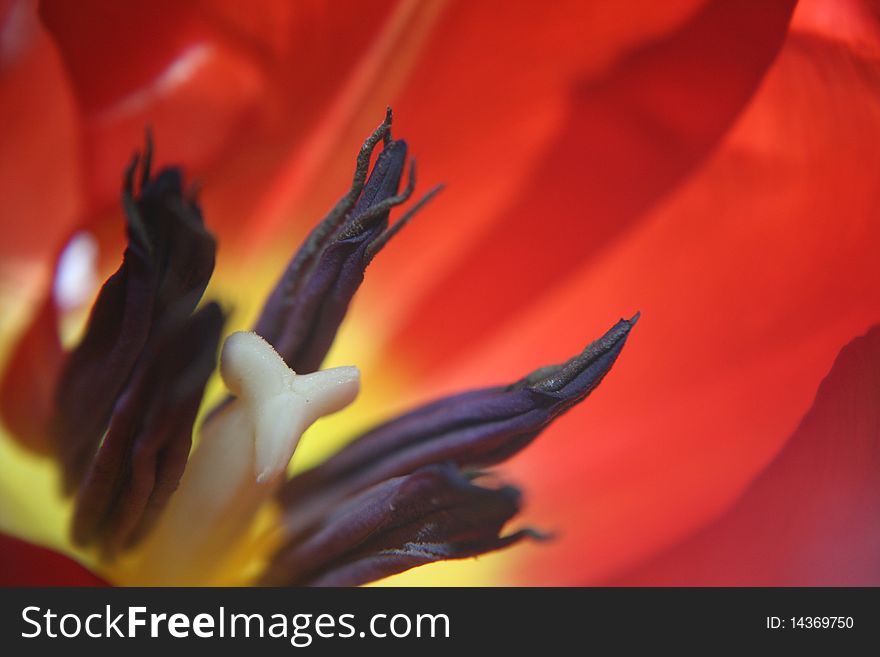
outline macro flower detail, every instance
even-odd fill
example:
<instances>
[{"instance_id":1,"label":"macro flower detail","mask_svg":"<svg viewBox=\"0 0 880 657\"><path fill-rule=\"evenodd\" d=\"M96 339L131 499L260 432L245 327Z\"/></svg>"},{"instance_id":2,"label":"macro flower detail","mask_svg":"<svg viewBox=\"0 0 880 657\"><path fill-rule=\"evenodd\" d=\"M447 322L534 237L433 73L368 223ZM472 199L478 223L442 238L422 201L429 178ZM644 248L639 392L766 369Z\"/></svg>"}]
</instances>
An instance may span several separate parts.
<instances>
[{"instance_id":1,"label":"macro flower detail","mask_svg":"<svg viewBox=\"0 0 880 657\"><path fill-rule=\"evenodd\" d=\"M281 495L289 525L298 527L325 513L341 500L368 487L436 462L450 461L463 468L481 468L498 464L524 448L554 419L588 395L608 372L622 349L630 330L637 320L638 316L630 320L621 320L601 338L565 363L541 368L512 384L467 392L432 402L370 430L319 466L294 477L282 488Z\"/></svg>"},{"instance_id":2,"label":"macro flower detail","mask_svg":"<svg viewBox=\"0 0 880 657\"><path fill-rule=\"evenodd\" d=\"M112 583L146 585L258 584L265 585L359 585L434 561L475 556L544 535L530 528L505 530L521 509L521 493L486 470L522 450L556 418L584 399L597 387L616 361L639 315L619 322L580 353L562 363L541 368L508 385L472 390L422 405L361 434L325 462L287 479L288 465L304 432L316 421L349 405L362 385L357 366L320 369L370 262L440 189L435 186L389 226L390 210L409 201L415 188L415 164L407 161L407 143L391 137L391 111L359 150L351 188L310 233L285 270L251 332L236 331L221 340L226 317L218 302L202 300L214 267L216 242L207 228L194 192L185 189L180 169L166 168L152 174L152 139L125 172L122 196L128 242L121 265L100 290L78 343L67 352L51 386L29 387L29 409L52 408L49 421L17 417L11 424L30 428L21 442L35 451L51 451L59 462L65 494L74 497L71 540ZM42 347L60 352L59 311L49 299L19 343L18 364L46 360ZM193 431L216 362L228 395L205 413L194 442ZM2 383L6 401L21 368L11 366Z\"/></svg>"},{"instance_id":3,"label":"macro flower detail","mask_svg":"<svg viewBox=\"0 0 880 657\"><path fill-rule=\"evenodd\" d=\"M217 304L209 303L191 316L170 318L170 324L142 354L129 383L116 404L109 427L78 490L76 509L73 521L73 540L83 546L98 538L108 555L135 544L150 528L178 485L191 447L192 429L207 381L214 368L214 361L224 317Z\"/></svg>"},{"instance_id":4,"label":"macro flower detail","mask_svg":"<svg viewBox=\"0 0 880 657\"><path fill-rule=\"evenodd\" d=\"M85 489L97 490L92 456L106 439L93 434L66 455L71 495L61 496L56 393L67 352L97 290L118 266L126 238L119 210L120 177L147 125L160 137L156 161L185 164L188 179L199 182L198 202L220 247L206 299L218 299L227 318L221 335L257 326L298 378L334 343L322 366L357 364L361 393L346 411L318 422L299 443L289 473L296 477L268 495L250 531L271 541L244 540L256 558L220 568L227 580L314 583L379 544L341 541L333 564L302 564L285 576L286 553L336 527L321 500L375 489L373 476L394 472L395 453L369 441L339 452L353 436L390 431L389 419L461 390L513 382L540 364L562 362L591 337L603 335L607 320L642 310L637 337L610 381L588 403L556 420L541 440L496 467L505 480L528 483L518 523L555 532L555 540L417 569L388 580L389 585L737 584L878 582L871 532L878 526L869 467L875 404L859 367L834 367L839 411L808 421L814 440L801 443L802 423L843 345L872 332L880 320L880 20L869 0L674 0L673 2L373 0L339 10L334 2L256 0L255 3L149 0L11 0L0 10L0 112L5 146L0 150L0 582L95 582L82 563L113 582L133 581L130 560L145 548L160 524L147 517L112 562L117 516L154 495L135 486L127 455L140 444L183 451L186 438L148 439L157 427L146 405L183 419L188 411L137 371L167 333L195 312L184 308L156 321L108 415L95 423L119 427L107 451L124 467L107 474L104 485L127 495L85 505ZM343 240L339 226L353 218L374 161L401 173L393 197L410 188L403 143L391 148L383 128L352 186L353 160L391 104L396 115L394 139L404 135L419 159L419 186L387 230L367 219L367 234ZM426 181L449 186L369 266L368 282L350 297L370 256L391 236ZM219 376L211 376L193 443L232 400ZM108 388L78 384L67 414L98 407ZM312 225L345 196L348 210L305 243L313 246L290 262ZM127 437L113 416L124 400L151 428ZM367 450L376 458L359 468L342 467L348 450ZM451 463L478 487L492 487L465 459ZM308 482L339 467L338 492ZM141 198L142 158L132 176L132 200ZM877 369L876 349L847 350ZM72 515L83 525L82 547L71 543ZM88 283L70 288L71 263ZM405 453L414 456L423 442L400 443ZM186 353L169 335L168 353Z\"/></svg>"},{"instance_id":5,"label":"macro flower detail","mask_svg":"<svg viewBox=\"0 0 880 657\"><path fill-rule=\"evenodd\" d=\"M389 229L388 222L390 209L409 200L415 186L415 164L411 161L408 182L403 193L398 194L408 148L404 141L391 139L391 112L389 108L383 122L364 143L359 154L351 188L310 234L291 262L266 304L255 328L256 332L273 344L291 368L303 372L315 371L324 359L351 300L362 280L366 266L393 236L440 190L440 186L434 188L415 204ZM371 154L381 139L384 147L367 182Z\"/></svg>"},{"instance_id":6,"label":"macro flower detail","mask_svg":"<svg viewBox=\"0 0 880 657\"><path fill-rule=\"evenodd\" d=\"M134 158L126 173L122 197L127 223L128 244L120 268L104 285L95 303L83 339L68 356L60 374L51 429L51 438L63 467L66 490L73 490L82 479L113 412L113 406L123 391L144 349L160 329L159 324L173 314L184 314L194 309L206 287L214 267L215 241L206 230L196 200L184 194L181 171L167 168L155 177L151 176L152 147L149 136L143 158ZM140 162L140 194L135 198L134 180Z\"/></svg>"},{"instance_id":7,"label":"macro flower detail","mask_svg":"<svg viewBox=\"0 0 880 657\"><path fill-rule=\"evenodd\" d=\"M467 557L508 546L528 536L543 538L529 528L500 537L503 526L520 510L521 493L513 487L490 488L477 485L449 462L424 467L408 475L389 479L353 496L326 513L307 530L301 531L278 552L261 580L270 585L298 584L357 585L416 566L444 559Z\"/></svg>"}]
</instances>

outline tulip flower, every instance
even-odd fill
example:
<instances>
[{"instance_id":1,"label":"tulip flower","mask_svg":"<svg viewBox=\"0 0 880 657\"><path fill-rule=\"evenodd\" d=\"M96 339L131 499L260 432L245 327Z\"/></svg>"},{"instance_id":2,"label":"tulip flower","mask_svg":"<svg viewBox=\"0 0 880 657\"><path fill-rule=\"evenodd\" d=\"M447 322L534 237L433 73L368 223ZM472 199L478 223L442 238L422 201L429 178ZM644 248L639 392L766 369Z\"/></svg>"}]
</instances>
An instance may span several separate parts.
<instances>
[{"instance_id":1,"label":"tulip flower","mask_svg":"<svg viewBox=\"0 0 880 657\"><path fill-rule=\"evenodd\" d=\"M91 446L108 422L108 439L143 441L148 450L173 445L185 456L196 398L207 391L199 426L268 405L278 390L254 391L222 366L228 390L208 377L208 365L227 332L257 328L293 369L358 365L362 392L351 408L320 422L296 446L292 476L275 499L280 511L248 530L283 528L271 534L272 549L241 535L242 546L275 558L247 581L272 584L357 584L426 562L505 548L474 560L424 565L389 582L519 584L876 584L877 54L880 50L875 14L864 1L794 0L555 3L536 12L532 3L370 1L341 9L267 0L246 12L236 3L9 2L2 9L0 187L3 201L0 354L3 360L0 525L5 570L58 572L58 581L94 583L94 576L56 552L65 553L113 581L131 581L104 567L99 552L123 551L126 539L173 536L178 462L154 490L161 505L141 496L100 494L135 480L89 477L91 448L71 450L61 459L69 492L86 483L91 493L64 498L54 432L60 417ZM119 177L147 125L156 134L156 163L178 162L199 183L198 205L207 231L217 240L217 267L204 296L221 305L177 306L156 286L150 297L173 311L161 317L134 303L125 314L146 335L93 360L83 317L122 253L141 237L130 220L131 202L148 204L152 190L171 189L188 217L192 191L162 173L131 181L127 242L118 205ZM352 157L387 105L395 107L395 131L418 157L420 181L446 184L416 218L388 243L383 209L379 221L327 241L321 230L307 235L350 182ZM613 328L607 340L572 358L615 317L642 316L608 382L585 405L567 409L593 387L589 369L619 349ZM434 518L444 550L403 551L397 563L379 556L418 533L419 521ZM131 428L132 409L152 409L171 420L151 441ZM274 287L297 244L305 243L306 271L290 262L288 285ZM84 406L93 374L113 408ZM195 230L173 248L204 250L212 242ZM71 395L59 416L50 391L63 378ZM63 353L84 354L94 373L61 364ZM149 271L151 258L126 254L124 267ZM95 532L88 508L115 520ZM162 395L164 382L181 379L180 398ZM400 170L400 153L389 151L381 166ZM243 354L263 354L278 365L259 344L242 343ZM69 541L74 517L86 549ZM525 496L481 473L523 485ZM425 508L423 495L442 501L442 510ZM119 474L111 451L102 471ZM226 554L225 573L244 563ZM546 363L569 364L522 377ZM390 503L401 511L394 517L381 514ZM211 337L194 349L191 334Z\"/></svg>"},{"instance_id":2,"label":"tulip flower","mask_svg":"<svg viewBox=\"0 0 880 657\"><path fill-rule=\"evenodd\" d=\"M408 200L415 186L415 164L410 162L407 188L399 190L407 159L407 143L391 138L391 110L361 147L351 188L312 231L290 261L251 332L235 332L223 342L220 371L229 395L203 420L197 446L191 450L194 424L213 365L225 317L217 302L199 304L214 269L216 242L206 227L195 193L185 190L180 169L168 168L152 174L152 138L125 171L122 196L128 243L118 270L101 286L76 345L59 356L63 365L40 372L39 363L59 354L58 317L63 298L56 287L41 305L53 311L39 316L23 338L3 385L5 407L14 420L24 418L21 437L27 446L49 450L58 460L64 493L74 498L70 537L77 548L97 555L95 567L115 583L147 585L268 584L359 585L427 563L484 554L541 534L526 528L506 535L503 528L520 510L517 489L481 486L479 468L502 462L533 440L555 418L588 396L609 372L637 319L625 320L563 364L544 367L511 384L440 399L362 435L328 461L286 481L287 468L303 433L318 419L350 405L359 391L359 368L352 366L319 370L372 260L438 191L435 187L389 227L390 211ZM267 528L254 528L260 513L274 507L276 495L283 511L280 522ZM21 384L33 392L21 410L9 402ZM63 256L53 281L64 282L68 265ZM27 421L29 415L50 408L47 422ZM370 172L371 155L381 141L383 146Z\"/></svg>"}]
</instances>

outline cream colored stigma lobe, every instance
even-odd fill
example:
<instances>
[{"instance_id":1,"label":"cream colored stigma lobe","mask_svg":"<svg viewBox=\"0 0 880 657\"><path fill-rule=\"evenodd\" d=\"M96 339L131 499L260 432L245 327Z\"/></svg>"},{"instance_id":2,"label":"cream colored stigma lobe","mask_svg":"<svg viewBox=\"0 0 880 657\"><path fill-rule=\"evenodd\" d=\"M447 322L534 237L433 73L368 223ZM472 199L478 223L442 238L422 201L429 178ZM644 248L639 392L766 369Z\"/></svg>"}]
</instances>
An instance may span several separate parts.
<instances>
[{"instance_id":1,"label":"cream colored stigma lobe","mask_svg":"<svg viewBox=\"0 0 880 657\"><path fill-rule=\"evenodd\" d=\"M248 414L253 432L255 478L258 483L268 482L284 472L302 433L319 418L342 409L354 400L359 390L359 373L357 367L340 367L299 376L288 368L281 357L265 340L253 333L240 332L231 335L224 344L221 357L221 375L230 392L237 396Z\"/></svg>"},{"instance_id":2,"label":"cream colored stigma lobe","mask_svg":"<svg viewBox=\"0 0 880 657\"><path fill-rule=\"evenodd\" d=\"M236 398L205 422L178 488L147 541L140 557L123 584L193 585L217 582L223 565L247 537L256 514L277 489L303 432L320 417L340 410L353 401L359 390L359 370L355 367L339 367L300 376L288 368L281 356L263 339L254 333L238 332L227 337L222 350L220 372L226 386Z\"/></svg>"}]
</instances>

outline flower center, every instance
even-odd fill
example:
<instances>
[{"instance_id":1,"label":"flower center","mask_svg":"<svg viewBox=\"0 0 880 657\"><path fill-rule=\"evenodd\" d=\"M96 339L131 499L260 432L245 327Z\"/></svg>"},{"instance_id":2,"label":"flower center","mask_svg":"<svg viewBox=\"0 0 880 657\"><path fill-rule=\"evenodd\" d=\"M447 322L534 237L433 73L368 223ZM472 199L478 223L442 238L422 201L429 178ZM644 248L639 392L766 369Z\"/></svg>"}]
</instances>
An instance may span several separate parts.
<instances>
[{"instance_id":1,"label":"flower center","mask_svg":"<svg viewBox=\"0 0 880 657\"><path fill-rule=\"evenodd\" d=\"M195 585L213 582L252 534L250 530L259 509L276 492L302 433L320 417L340 410L353 401L359 391L359 373L357 367L339 367L303 375L294 373L270 345L254 333L237 332L225 341L221 356L221 375L229 391L236 396L206 421L200 432L200 439L177 490L153 533L120 575L124 584Z\"/></svg>"}]
</instances>

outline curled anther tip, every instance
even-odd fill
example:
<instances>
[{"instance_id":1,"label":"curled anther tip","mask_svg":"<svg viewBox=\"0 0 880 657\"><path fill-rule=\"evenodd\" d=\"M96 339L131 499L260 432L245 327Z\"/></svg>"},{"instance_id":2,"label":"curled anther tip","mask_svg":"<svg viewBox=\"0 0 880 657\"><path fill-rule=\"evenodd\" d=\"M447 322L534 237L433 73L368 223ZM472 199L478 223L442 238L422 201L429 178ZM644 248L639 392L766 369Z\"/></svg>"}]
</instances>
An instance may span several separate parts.
<instances>
[{"instance_id":1,"label":"curled anther tip","mask_svg":"<svg viewBox=\"0 0 880 657\"><path fill-rule=\"evenodd\" d=\"M577 380L581 381L572 393L586 394L596 386L611 368L624 345L632 328L638 320L639 312L630 320L622 319L610 329L600 338L591 343L581 352L563 363L538 369L513 386L518 388L524 385L536 390L545 392L558 393Z\"/></svg>"},{"instance_id":2,"label":"curled anther tip","mask_svg":"<svg viewBox=\"0 0 880 657\"><path fill-rule=\"evenodd\" d=\"M371 153L376 144L381 139L386 147L391 140L391 131L393 119L391 108L388 107L382 122L376 128L371 135L367 139L361 147L361 151L367 153Z\"/></svg>"},{"instance_id":3,"label":"curled anther tip","mask_svg":"<svg viewBox=\"0 0 880 657\"><path fill-rule=\"evenodd\" d=\"M387 221L388 211L408 201L414 191L415 185L415 171L411 161L408 170L407 186L399 193L395 193L406 156L406 143L399 140L393 142L380 155L380 159L370 176L364 195L355 207L345 228L336 235L335 240L340 241L362 237L379 223Z\"/></svg>"}]
</instances>

